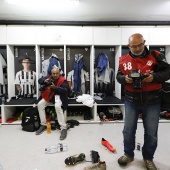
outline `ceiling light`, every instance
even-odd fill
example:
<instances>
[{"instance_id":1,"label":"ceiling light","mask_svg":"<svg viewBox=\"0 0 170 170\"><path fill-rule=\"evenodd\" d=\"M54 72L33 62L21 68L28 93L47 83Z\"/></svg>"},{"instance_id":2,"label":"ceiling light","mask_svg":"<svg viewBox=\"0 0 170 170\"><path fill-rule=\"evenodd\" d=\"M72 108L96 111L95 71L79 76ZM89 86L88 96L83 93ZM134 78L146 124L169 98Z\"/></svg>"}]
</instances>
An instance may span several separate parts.
<instances>
[{"instance_id":1,"label":"ceiling light","mask_svg":"<svg viewBox=\"0 0 170 170\"><path fill-rule=\"evenodd\" d=\"M78 5L80 0L5 0L5 2L11 4L11 5L15 5L27 8L32 8L30 9L34 8L39 7L42 9L48 8L51 9L59 9L70 8Z\"/></svg>"},{"instance_id":2,"label":"ceiling light","mask_svg":"<svg viewBox=\"0 0 170 170\"><path fill-rule=\"evenodd\" d=\"M6 2L12 4L43 4L41 3L46 4L52 3L53 4L67 3L73 1L79 2L81 0L3 0Z\"/></svg>"}]
</instances>

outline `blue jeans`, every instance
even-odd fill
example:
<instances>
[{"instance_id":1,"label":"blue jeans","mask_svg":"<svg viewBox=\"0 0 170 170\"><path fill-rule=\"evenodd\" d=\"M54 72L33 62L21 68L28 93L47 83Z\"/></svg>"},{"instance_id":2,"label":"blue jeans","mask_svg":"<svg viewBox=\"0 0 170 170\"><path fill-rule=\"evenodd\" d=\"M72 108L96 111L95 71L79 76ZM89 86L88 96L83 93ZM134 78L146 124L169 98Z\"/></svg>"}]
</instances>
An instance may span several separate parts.
<instances>
[{"instance_id":1,"label":"blue jeans","mask_svg":"<svg viewBox=\"0 0 170 170\"><path fill-rule=\"evenodd\" d=\"M126 101L125 102L125 123L123 132L124 142L124 151L125 155L132 158L134 157L135 141L137 125L138 117L141 112L142 114L143 123L144 131L144 144L142 148L142 154L144 159L147 160L152 160L156 149L157 147L157 136L159 120L160 110L160 103L144 106L137 106L133 103Z\"/></svg>"}]
</instances>

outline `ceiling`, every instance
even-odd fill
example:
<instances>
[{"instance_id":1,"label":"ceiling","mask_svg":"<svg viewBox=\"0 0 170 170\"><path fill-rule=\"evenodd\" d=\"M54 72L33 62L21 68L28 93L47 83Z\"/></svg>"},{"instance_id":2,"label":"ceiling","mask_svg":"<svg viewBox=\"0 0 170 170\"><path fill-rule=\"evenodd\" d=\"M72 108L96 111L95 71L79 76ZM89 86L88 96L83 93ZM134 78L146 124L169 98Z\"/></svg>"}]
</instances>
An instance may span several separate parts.
<instances>
[{"instance_id":1,"label":"ceiling","mask_svg":"<svg viewBox=\"0 0 170 170\"><path fill-rule=\"evenodd\" d=\"M23 2L18 4L7 3L6 0L0 0L0 21L5 23L9 23L12 21L17 21L19 24L19 21L30 21L34 22L38 21L65 22L98 22L102 23L103 22L134 21L138 22L157 21L165 22L166 21L170 22L170 0L81 0L77 3L70 0L19 0ZM31 4L27 2L34 2ZM54 1L56 2L54 5ZM17 0L10 0L15 1ZM62 2L62 4L59 3Z\"/></svg>"}]
</instances>

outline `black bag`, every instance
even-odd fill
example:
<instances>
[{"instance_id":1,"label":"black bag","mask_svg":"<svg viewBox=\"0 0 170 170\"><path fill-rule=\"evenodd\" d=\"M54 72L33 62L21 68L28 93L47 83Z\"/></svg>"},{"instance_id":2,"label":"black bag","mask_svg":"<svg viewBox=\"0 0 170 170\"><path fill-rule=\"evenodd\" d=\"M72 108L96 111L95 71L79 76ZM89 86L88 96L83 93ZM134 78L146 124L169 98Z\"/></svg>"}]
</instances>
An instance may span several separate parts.
<instances>
[{"instance_id":1,"label":"black bag","mask_svg":"<svg viewBox=\"0 0 170 170\"><path fill-rule=\"evenodd\" d=\"M39 110L35 107L29 107L31 108L27 108L23 111L22 122L21 124L22 128L23 131L32 132L33 132L39 129L40 125L40 119L38 111Z\"/></svg>"}]
</instances>

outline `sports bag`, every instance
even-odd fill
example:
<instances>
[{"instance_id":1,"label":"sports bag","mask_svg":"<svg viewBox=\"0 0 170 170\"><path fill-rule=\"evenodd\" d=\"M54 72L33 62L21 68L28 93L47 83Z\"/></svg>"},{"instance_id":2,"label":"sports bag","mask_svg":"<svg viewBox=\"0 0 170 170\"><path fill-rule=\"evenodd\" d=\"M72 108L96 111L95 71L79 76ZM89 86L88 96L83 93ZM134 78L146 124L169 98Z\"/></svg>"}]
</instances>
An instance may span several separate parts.
<instances>
[{"instance_id":1,"label":"sports bag","mask_svg":"<svg viewBox=\"0 0 170 170\"><path fill-rule=\"evenodd\" d=\"M23 111L22 122L21 124L22 128L23 131L32 132L33 132L39 129L40 125L40 119L38 111L39 110L35 107L29 107L31 108L27 108Z\"/></svg>"}]
</instances>

